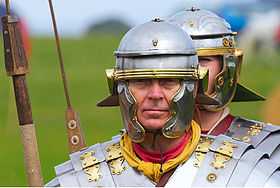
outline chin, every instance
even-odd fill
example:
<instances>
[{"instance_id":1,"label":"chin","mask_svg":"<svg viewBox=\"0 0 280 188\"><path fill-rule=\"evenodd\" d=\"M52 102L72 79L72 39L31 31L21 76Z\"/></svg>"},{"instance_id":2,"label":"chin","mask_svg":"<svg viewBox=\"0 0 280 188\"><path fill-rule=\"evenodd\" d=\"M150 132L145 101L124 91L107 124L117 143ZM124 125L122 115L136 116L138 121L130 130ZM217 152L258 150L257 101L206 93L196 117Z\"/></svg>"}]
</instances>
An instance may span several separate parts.
<instances>
[{"instance_id":1,"label":"chin","mask_svg":"<svg viewBox=\"0 0 280 188\"><path fill-rule=\"evenodd\" d=\"M156 130L156 129L160 129L164 127L166 121L156 120L149 120L145 121L141 122L141 123L145 129Z\"/></svg>"}]
</instances>

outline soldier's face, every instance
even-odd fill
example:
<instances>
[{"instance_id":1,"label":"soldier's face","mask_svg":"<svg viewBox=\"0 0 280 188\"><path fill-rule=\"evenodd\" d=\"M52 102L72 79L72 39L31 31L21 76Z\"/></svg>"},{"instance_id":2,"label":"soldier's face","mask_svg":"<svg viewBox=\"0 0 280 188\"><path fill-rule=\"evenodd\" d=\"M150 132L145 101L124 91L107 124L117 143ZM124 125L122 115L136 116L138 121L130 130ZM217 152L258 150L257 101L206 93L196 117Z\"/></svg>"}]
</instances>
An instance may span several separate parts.
<instances>
[{"instance_id":1,"label":"soldier's face","mask_svg":"<svg viewBox=\"0 0 280 188\"><path fill-rule=\"evenodd\" d=\"M215 83L215 79L218 73L220 73L222 69L222 60L220 56L207 56L203 57L199 57L199 64L200 66L208 68L209 72L208 88L207 91L208 94L212 94L214 91Z\"/></svg>"},{"instance_id":2,"label":"soldier's face","mask_svg":"<svg viewBox=\"0 0 280 188\"><path fill-rule=\"evenodd\" d=\"M147 129L158 129L162 128L171 115L169 105L172 99L180 87L180 81L177 79L138 79L134 80L129 80L129 88L135 98L137 102L137 118L140 123Z\"/></svg>"}]
</instances>

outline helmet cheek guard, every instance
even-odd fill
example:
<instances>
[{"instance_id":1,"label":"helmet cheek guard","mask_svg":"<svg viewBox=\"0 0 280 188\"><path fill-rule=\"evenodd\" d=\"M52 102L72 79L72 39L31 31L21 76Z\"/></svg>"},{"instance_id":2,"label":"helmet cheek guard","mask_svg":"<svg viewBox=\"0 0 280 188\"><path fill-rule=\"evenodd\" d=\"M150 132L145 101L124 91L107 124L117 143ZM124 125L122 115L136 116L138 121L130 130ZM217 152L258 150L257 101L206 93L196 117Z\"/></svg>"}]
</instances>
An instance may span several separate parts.
<instances>
[{"instance_id":1,"label":"helmet cheek guard","mask_svg":"<svg viewBox=\"0 0 280 188\"><path fill-rule=\"evenodd\" d=\"M162 129L162 132L165 137L170 138L176 138L182 135L186 130L186 125L190 124L193 117L194 106L195 102L194 103L195 83L192 81L183 80L182 83L181 87L178 92L174 97L170 105L171 113L171 118L170 118Z\"/></svg>"},{"instance_id":2,"label":"helmet cheek guard","mask_svg":"<svg viewBox=\"0 0 280 188\"><path fill-rule=\"evenodd\" d=\"M136 114L137 110L137 104L135 99L128 87L128 86L127 82L123 81L119 82L117 87L120 104L120 107L124 124L126 131L127 129L128 134L134 142L138 143L143 141L144 139L145 134L145 130L142 125L138 122Z\"/></svg>"},{"instance_id":3,"label":"helmet cheek guard","mask_svg":"<svg viewBox=\"0 0 280 188\"><path fill-rule=\"evenodd\" d=\"M239 75L241 66L240 57L233 55L228 54L223 56L223 68L221 72L216 76L215 81L214 88L215 86L214 92L210 96L216 99L216 100L220 102L220 104L218 105L204 105L203 108L209 111L218 111L226 107L232 100L235 94L237 86L237 83L239 79Z\"/></svg>"}]
</instances>

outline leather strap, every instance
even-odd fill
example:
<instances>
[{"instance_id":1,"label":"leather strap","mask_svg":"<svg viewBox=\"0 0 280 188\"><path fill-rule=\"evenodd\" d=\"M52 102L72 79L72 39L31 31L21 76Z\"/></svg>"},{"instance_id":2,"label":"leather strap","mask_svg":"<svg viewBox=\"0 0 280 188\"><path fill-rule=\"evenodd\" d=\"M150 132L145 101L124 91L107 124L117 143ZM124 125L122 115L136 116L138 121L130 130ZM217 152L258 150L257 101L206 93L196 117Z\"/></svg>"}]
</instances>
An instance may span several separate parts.
<instances>
[{"instance_id":1,"label":"leather strap","mask_svg":"<svg viewBox=\"0 0 280 188\"><path fill-rule=\"evenodd\" d=\"M162 178L161 176L160 180L156 185L156 187L164 187L168 181L169 179L175 171L177 167L169 171L162 175Z\"/></svg>"}]
</instances>

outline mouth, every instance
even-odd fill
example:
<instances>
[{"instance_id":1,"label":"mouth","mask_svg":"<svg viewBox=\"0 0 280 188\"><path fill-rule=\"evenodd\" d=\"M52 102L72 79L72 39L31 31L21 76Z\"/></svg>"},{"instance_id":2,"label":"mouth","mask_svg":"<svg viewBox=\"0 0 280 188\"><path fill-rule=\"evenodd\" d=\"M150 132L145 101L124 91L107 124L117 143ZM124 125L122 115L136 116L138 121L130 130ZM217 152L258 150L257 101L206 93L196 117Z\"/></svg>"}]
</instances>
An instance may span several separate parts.
<instances>
[{"instance_id":1,"label":"mouth","mask_svg":"<svg viewBox=\"0 0 280 188\"><path fill-rule=\"evenodd\" d=\"M143 109L143 112L148 111L162 112L168 112L169 110L170 109L162 108L149 108L147 109Z\"/></svg>"},{"instance_id":2,"label":"mouth","mask_svg":"<svg viewBox=\"0 0 280 188\"><path fill-rule=\"evenodd\" d=\"M153 108L151 109L145 109L143 110L143 114L154 117L158 117L163 115L169 113L169 110L165 109L161 109Z\"/></svg>"}]
</instances>

